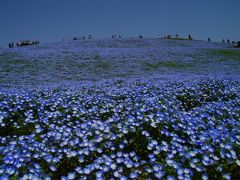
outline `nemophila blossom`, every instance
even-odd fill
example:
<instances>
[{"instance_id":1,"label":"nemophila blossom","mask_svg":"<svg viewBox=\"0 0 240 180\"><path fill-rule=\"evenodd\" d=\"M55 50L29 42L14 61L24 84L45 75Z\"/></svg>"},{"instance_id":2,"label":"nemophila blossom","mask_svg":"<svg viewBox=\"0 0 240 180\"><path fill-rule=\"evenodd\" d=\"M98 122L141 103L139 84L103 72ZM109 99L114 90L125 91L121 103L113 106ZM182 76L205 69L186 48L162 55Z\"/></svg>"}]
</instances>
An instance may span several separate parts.
<instances>
[{"instance_id":1,"label":"nemophila blossom","mask_svg":"<svg viewBox=\"0 0 240 180\"><path fill-rule=\"evenodd\" d=\"M51 180L51 177L49 176L44 176L44 180Z\"/></svg>"},{"instance_id":2,"label":"nemophila blossom","mask_svg":"<svg viewBox=\"0 0 240 180\"><path fill-rule=\"evenodd\" d=\"M209 179L207 174L205 172L202 176L202 179L204 180L208 180Z\"/></svg>"},{"instance_id":3,"label":"nemophila blossom","mask_svg":"<svg viewBox=\"0 0 240 180\"><path fill-rule=\"evenodd\" d=\"M103 179L110 176L135 179L141 177L176 179L192 179L196 174L206 180L207 172L216 173L225 178L234 174L239 166L239 152L240 138L238 134L240 125L238 121L239 102L239 86L236 82L208 80L198 80L191 82L181 82L169 85L146 82L136 85L132 83L126 83L119 88L109 82L109 85L102 84L100 89L98 85L88 84L83 88L79 87L71 91L67 90L34 92L30 95L2 93L0 97L0 123L4 123L7 130L14 129L14 133L6 131L0 131L0 174L22 178L17 174L22 173L20 169L25 169L23 177L32 178L34 173L39 178L47 177L45 173L50 171L52 176L59 172L59 168L67 167L62 177L66 179L87 179L87 177L96 177L96 179Z\"/></svg>"},{"instance_id":4,"label":"nemophila blossom","mask_svg":"<svg viewBox=\"0 0 240 180\"><path fill-rule=\"evenodd\" d=\"M114 177L118 178L118 176L119 178L121 174L117 171L114 172Z\"/></svg>"},{"instance_id":5,"label":"nemophila blossom","mask_svg":"<svg viewBox=\"0 0 240 180\"><path fill-rule=\"evenodd\" d=\"M71 172L69 173L68 174L68 179L70 180L75 179L75 173Z\"/></svg>"},{"instance_id":6,"label":"nemophila blossom","mask_svg":"<svg viewBox=\"0 0 240 180\"><path fill-rule=\"evenodd\" d=\"M177 179L173 176L167 176L167 180L174 180Z\"/></svg>"},{"instance_id":7,"label":"nemophila blossom","mask_svg":"<svg viewBox=\"0 0 240 180\"><path fill-rule=\"evenodd\" d=\"M119 179L122 180L126 180L129 179L125 176L120 176Z\"/></svg>"},{"instance_id":8,"label":"nemophila blossom","mask_svg":"<svg viewBox=\"0 0 240 180\"><path fill-rule=\"evenodd\" d=\"M154 176L159 179L161 179L164 175L165 173L161 171L158 171L154 173Z\"/></svg>"},{"instance_id":9,"label":"nemophila blossom","mask_svg":"<svg viewBox=\"0 0 240 180\"><path fill-rule=\"evenodd\" d=\"M231 176L227 173L223 175L223 178L227 180L230 180L231 178Z\"/></svg>"},{"instance_id":10,"label":"nemophila blossom","mask_svg":"<svg viewBox=\"0 0 240 180\"><path fill-rule=\"evenodd\" d=\"M83 169L83 173L87 175L91 172L90 168L87 168L87 167Z\"/></svg>"},{"instance_id":11,"label":"nemophila blossom","mask_svg":"<svg viewBox=\"0 0 240 180\"><path fill-rule=\"evenodd\" d=\"M138 176L137 172L131 172L129 176L130 178L135 179L138 177Z\"/></svg>"},{"instance_id":12,"label":"nemophila blossom","mask_svg":"<svg viewBox=\"0 0 240 180\"><path fill-rule=\"evenodd\" d=\"M68 178L64 176L61 176L61 180L68 180Z\"/></svg>"},{"instance_id":13,"label":"nemophila blossom","mask_svg":"<svg viewBox=\"0 0 240 180\"><path fill-rule=\"evenodd\" d=\"M56 171L57 170L55 166L51 165L50 164L50 168L52 171Z\"/></svg>"}]
</instances>

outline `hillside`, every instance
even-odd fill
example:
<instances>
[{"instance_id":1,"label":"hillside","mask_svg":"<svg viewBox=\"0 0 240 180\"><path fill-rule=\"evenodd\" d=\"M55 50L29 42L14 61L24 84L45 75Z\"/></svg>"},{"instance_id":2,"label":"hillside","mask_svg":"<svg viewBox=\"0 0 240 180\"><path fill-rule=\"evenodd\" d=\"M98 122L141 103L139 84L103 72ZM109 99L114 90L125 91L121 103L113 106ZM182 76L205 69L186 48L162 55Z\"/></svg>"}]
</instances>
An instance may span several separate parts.
<instances>
[{"instance_id":1,"label":"hillside","mask_svg":"<svg viewBox=\"0 0 240 180\"><path fill-rule=\"evenodd\" d=\"M0 86L5 87L34 86L67 82L93 81L97 81L105 79L120 78L128 79L137 77L166 79L183 78L198 76L238 76L240 71L240 50L232 49L230 45L219 43L210 43L203 41L173 40L141 39L126 38L122 39L102 39L79 41L70 41L53 43L9 49L0 49Z\"/></svg>"},{"instance_id":2,"label":"hillside","mask_svg":"<svg viewBox=\"0 0 240 180\"><path fill-rule=\"evenodd\" d=\"M0 179L99 179L143 179L240 179L240 51L226 44L197 41L175 40L137 39L130 38L118 40L106 39L86 41L74 41L53 43L10 49L0 49Z\"/></svg>"}]
</instances>

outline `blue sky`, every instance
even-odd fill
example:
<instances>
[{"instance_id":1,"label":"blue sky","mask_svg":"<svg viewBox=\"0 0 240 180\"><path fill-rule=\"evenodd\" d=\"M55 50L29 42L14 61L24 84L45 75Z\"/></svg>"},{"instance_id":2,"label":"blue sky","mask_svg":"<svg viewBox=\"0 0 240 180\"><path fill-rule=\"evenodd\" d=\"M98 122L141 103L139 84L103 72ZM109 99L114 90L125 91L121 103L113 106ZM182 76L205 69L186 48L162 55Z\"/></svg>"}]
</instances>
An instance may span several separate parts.
<instances>
[{"instance_id":1,"label":"blue sky","mask_svg":"<svg viewBox=\"0 0 240 180\"><path fill-rule=\"evenodd\" d=\"M240 40L240 0L148 0L0 0L0 46L4 47L8 46L8 42L27 39L34 40L39 40L42 42L52 42L61 40L63 38L70 38L74 36L91 34L95 37L109 37L114 33L119 33L125 36L136 36L141 33L145 36L154 37L158 34L169 33L173 34L178 33L183 36L187 36L188 32L192 34L194 38L206 40L209 36L214 40L219 41L223 38L229 38L232 40Z\"/></svg>"}]
</instances>

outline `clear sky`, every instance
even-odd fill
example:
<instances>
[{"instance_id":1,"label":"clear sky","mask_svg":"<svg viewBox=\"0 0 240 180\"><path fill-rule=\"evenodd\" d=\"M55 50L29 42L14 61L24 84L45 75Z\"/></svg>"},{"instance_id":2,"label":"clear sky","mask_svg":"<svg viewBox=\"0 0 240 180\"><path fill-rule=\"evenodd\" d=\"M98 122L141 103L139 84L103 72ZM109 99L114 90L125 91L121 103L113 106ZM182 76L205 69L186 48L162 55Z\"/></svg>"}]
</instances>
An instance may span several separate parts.
<instances>
[{"instance_id":1,"label":"clear sky","mask_svg":"<svg viewBox=\"0 0 240 180\"><path fill-rule=\"evenodd\" d=\"M75 36L91 34L95 37L109 37L114 33L119 33L125 36L137 36L141 33L145 36L154 37L158 34L169 33L173 34L178 33L183 36L187 36L190 32L194 38L201 39L206 39L210 36L214 40L219 41L223 38L229 38L232 40L240 40L240 0L0 0L0 46L6 47L9 42L27 39L32 40L39 40L42 42L52 42Z\"/></svg>"}]
</instances>

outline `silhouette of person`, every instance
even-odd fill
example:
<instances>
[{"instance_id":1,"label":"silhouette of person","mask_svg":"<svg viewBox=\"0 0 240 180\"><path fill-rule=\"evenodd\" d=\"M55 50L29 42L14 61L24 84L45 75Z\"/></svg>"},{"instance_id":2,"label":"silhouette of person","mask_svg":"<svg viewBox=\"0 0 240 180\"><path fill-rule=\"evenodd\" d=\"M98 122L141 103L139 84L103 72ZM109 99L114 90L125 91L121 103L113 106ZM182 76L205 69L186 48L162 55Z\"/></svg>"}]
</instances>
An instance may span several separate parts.
<instances>
[{"instance_id":1,"label":"silhouette of person","mask_svg":"<svg viewBox=\"0 0 240 180\"><path fill-rule=\"evenodd\" d=\"M209 43L211 41L209 36L208 41Z\"/></svg>"},{"instance_id":2,"label":"silhouette of person","mask_svg":"<svg viewBox=\"0 0 240 180\"><path fill-rule=\"evenodd\" d=\"M192 38L190 34L189 34L188 38L190 39L188 40L192 40Z\"/></svg>"}]
</instances>

